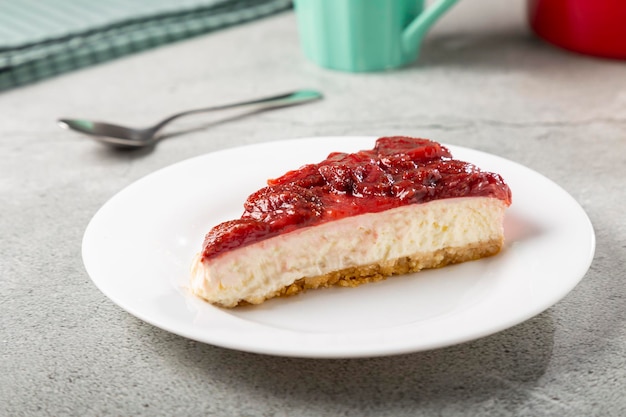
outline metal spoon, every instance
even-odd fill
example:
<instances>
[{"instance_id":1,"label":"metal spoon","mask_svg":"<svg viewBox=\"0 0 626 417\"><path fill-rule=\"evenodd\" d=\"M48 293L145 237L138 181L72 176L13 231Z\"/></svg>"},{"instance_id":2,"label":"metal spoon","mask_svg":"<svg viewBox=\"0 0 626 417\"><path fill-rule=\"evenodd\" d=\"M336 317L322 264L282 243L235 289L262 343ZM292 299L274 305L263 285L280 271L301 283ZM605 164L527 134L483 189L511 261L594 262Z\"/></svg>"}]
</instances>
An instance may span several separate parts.
<instances>
[{"instance_id":1,"label":"metal spoon","mask_svg":"<svg viewBox=\"0 0 626 417\"><path fill-rule=\"evenodd\" d=\"M90 135L94 139L104 144L125 148L137 148L155 145L162 137L156 135L163 127L174 120L187 115L220 110L249 107L254 112L301 104L323 98L322 94L313 90L299 90L289 93L242 102L186 111L172 115L153 126L145 128L131 128L113 124L79 119L59 119L58 124L62 127Z\"/></svg>"}]
</instances>

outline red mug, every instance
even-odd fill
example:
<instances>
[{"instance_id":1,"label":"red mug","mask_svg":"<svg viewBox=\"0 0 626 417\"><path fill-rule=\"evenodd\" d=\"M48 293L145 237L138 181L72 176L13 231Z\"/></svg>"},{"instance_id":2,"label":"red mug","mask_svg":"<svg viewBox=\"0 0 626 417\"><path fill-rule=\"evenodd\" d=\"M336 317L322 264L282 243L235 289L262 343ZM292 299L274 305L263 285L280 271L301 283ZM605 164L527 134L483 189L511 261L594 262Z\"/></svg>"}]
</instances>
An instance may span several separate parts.
<instances>
[{"instance_id":1,"label":"red mug","mask_svg":"<svg viewBox=\"0 0 626 417\"><path fill-rule=\"evenodd\" d=\"M590 55L619 59L626 59L626 0L528 0L528 16L530 25L536 34L548 42L569 50Z\"/></svg>"}]
</instances>

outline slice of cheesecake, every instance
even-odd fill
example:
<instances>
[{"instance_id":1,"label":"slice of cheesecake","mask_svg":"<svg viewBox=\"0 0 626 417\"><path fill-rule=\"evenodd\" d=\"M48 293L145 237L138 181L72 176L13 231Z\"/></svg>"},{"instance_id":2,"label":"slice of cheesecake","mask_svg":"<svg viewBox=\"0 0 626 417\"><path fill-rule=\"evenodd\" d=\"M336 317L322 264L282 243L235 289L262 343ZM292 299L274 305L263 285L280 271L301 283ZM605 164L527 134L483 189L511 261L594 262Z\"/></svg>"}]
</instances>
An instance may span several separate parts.
<instances>
[{"instance_id":1,"label":"slice of cheesecake","mask_svg":"<svg viewBox=\"0 0 626 417\"><path fill-rule=\"evenodd\" d=\"M295 294L304 290L335 285L352 286L383 279L390 276L472 260L497 254L503 246L503 219L505 210L511 203L511 191L499 175L482 171L471 164L453 159L446 147L430 140L404 137L386 137L378 139L373 149L350 154L332 153L322 162L305 166L268 182L268 186L252 194L245 203L242 218L218 224L207 234L201 251L193 261L190 285L192 292L212 303L225 307L233 307L243 303L257 304L272 297Z\"/></svg>"}]
</instances>

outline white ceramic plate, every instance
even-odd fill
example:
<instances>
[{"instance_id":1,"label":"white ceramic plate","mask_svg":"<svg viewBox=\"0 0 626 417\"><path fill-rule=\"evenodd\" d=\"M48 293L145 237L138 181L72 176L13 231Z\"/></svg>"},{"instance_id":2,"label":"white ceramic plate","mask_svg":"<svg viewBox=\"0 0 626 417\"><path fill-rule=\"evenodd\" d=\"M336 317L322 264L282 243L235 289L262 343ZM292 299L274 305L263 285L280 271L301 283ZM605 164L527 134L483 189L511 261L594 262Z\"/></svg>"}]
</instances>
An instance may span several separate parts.
<instances>
[{"instance_id":1,"label":"white ceramic plate","mask_svg":"<svg viewBox=\"0 0 626 417\"><path fill-rule=\"evenodd\" d=\"M148 323L191 339L224 347L260 353L304 357L362 357L403 353L442 347L475 339L500 331L530 318L551 306L572 290L589 268L595 248L594 232L587 215L572 197L552 181L521 165L489 154L454 146L449 147L455 157L501 174L513 190L513 202L505 218L506 246L498 256L477 261L390 279L349 289L337 288L310 291L294 297L275 299L256 306L228 310L215 307L191 295L185 287L192 257L200 249L204 234L216 223L241 216L243 202L250 193L265 185L265 181L304 164L321 161L332 151L354 151L371 148L376 138L358 137L325 137L273 142L215 152L181 162L148 175L119 192L98 211L85 231L82 254L87 271L98 288L119 306Z\"/></svg>"}]
</instances>

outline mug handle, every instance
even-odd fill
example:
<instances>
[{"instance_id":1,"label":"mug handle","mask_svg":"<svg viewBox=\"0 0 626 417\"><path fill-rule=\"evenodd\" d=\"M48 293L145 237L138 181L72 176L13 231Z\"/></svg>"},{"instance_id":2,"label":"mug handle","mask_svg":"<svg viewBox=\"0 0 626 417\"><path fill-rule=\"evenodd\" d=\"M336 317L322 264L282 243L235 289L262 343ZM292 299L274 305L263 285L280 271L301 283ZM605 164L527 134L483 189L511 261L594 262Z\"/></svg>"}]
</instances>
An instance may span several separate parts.
<instances>
[{"instance_id":1,"label":"mug handle","mask_svg":"<svg viewBox=\"0 0 626 417\"><path fill-rule=\"evenodd\" d=\"M438 0L424 9L404 30L402 36L402 44L406 52L415 50L419 47L422 40L430 28L449 8L455 4L458 0Z\"/></svg>"}]
</instances>

